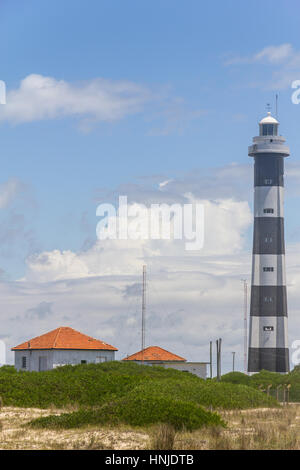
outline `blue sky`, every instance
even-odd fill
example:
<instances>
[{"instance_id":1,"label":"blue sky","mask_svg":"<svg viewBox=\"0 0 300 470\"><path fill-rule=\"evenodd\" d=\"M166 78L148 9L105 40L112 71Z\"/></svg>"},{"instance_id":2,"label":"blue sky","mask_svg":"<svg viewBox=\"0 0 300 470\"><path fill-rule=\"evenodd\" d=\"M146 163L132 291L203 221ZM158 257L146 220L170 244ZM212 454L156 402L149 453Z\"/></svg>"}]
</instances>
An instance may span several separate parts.
<instances>
[{"instance_id":1,"label":"blue sky","mask_svg":"<svg viewBox=\"0 0 300 470\"><path fill-rule=\"evenodd\" d=\"M0 4L0 77L7 85L7 105L0 105L1 172L0 183L3 192L11 191L7 202L3 203L0 215L0 266L3 272L3 283L13 283L20 278L31 279L27 259L38 254L68 250L75 254L84 252L96 242L96 208L99 201L113 199L125 188L132 201L143 201L143 194L155 192L159 182L172 179L169 195L178 196L177 190L183 193L198 185L201 199L232 198L252 205L252 163L247 155L247 148L257 131L257 121L266 113L266 102L274 106L275 94L279 92L279 113L281 128L292 150L290 187L287 181L286 225L288 242L299 243L300 225L294 213L299 203L298 179L300 107L291 103L291 82L300 78L299 1L287 0L242 2L235 0L205 2L197 0L108 1L90 0L38 1L2 0ZM54 95L39 97L37 90L51 76ZM240 226L246 254L250 244L252 225ZM90 99L90 86L100 94L105 90L107 102L99 101L96 108ZM50 326L56 327L64 315L60 310ZM35 306L17 307L20 317ZM43 293L35 303L47 301L50 294ZM35 332L47 327L36 322ZM9 327L3 335L10 339ZM58 281L55 277L47 279L49 283ZM213 179L218 178L214 194ZM223 176L228 169L231 178Z\"/></svg>"}]
</instances>

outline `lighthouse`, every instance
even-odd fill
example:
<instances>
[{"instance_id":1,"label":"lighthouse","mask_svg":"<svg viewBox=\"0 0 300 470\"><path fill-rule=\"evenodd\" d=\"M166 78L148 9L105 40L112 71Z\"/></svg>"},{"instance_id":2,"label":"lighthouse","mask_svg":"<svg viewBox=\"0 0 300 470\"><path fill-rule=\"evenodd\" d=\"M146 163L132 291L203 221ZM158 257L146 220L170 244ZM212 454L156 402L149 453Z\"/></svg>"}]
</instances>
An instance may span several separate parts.
<instances>
[{"instance_id":1,"label":"lighthouse","mask_svg":"<svg viewBox=\"0 0 300 470\"><path fill-rule=\"evenodd\" d=\"M289 156L290 152L284 138L278 135L279 122L268 112L267 116L259 122L259 136L253 138L253 143L249 148L248 155L254 158L254 223L250 320L248 360L248 373L258 372L263 369L274 372L285 373L289 372L289 355L287 329L287 300L285 266L284 217L283 207L284 189L284 158Z\"/></svg>"}]
</instances>

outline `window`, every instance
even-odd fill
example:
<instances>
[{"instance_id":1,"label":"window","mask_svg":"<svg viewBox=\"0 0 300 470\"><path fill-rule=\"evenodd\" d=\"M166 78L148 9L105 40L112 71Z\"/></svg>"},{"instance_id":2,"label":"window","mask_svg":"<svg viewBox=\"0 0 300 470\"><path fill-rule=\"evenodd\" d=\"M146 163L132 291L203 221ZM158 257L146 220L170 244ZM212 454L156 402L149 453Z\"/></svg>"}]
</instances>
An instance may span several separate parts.
<instances>
[{"instance_id":1,"label":"window","mask_svg":"<svg viewBox=\"0 0 300 470\"><path fill-rule=\"evenodd\" d=\"M266 185L271 185L273 180L271 179L266 179L264 180L265 184Z\"/></svg>"},{"instance_id":2,"label":"window","mask_svg":"<svg viewBox=\"0 0 300 470\"><path fill-rule=\"evenodd\" d=\"M26 369L27 364L27 360L26 356L23 356L22 359L22 368L25 369Z\"/></svg>"},{"instance_id":3,"label":"window","mask_svg":"<svg viewBox=\"0 0 300 470\"><path fill-rule=\"evenodd\" d=\"M278 125L276 124L263 124L261 127L261 129L260 134L263 136L276 136L278 133Z\"/></svg>"},{"instance_id":4,"label":"window","mask_svg":"<svg viewBox=\"0 0 300 470\"><path fill-rule=\"evenodd\" d=\"M88 362L85 360L81 360L81 364L86 364Z\"/></svg>"},{"instance_id":5,"label":"window","mask_svg":"<svg viewBox=\"0 0 300 470\"><path fill-rule=\"evenodd\" d=\"M272 243L272 237L270 236L266 236L264 240L265 240L265 243Z\"/></svg>"},{"instance_id":6,"label":"window","mask_svg":"<svg viewBox=\"0 0 300 470\"><path fill-rule=\"evenodd\" d=\"M263 267L263 271L266 272L273 272L274 271L274 267Z\"/></svg>"},{"instance_id":7,"label":"window","mask_svg":"<svg viewBox=\"0 0 300 470\"><path fill-rule=\"evenodd\" d=\"M272 297L265 296L264 298L264 302L269 303L271 303L273 301Z\"/></svg>"},{"instance_id":8,"label":"window","mask_svg":"<svg viewBox=\"0 0 300 470\"><path fill-rule=\"evenodd\" d=\"M264 326L263 329L263 331L270 331L268 332L273 331L274 331L274 327L272 326Z\"/></svg>"},{"instance_id":9,"label":"window","mask_svg":"<svg viewBox=\"0 0 300 470\"><path fill-rule=\"evenodd\" d=\"M273 135L274 129L274 128L273 124L264 124L262 127L262 135L264 136Z\"/></svg>"},{"instance_id":10,"label":"window","mask_svg":"<svg viewBox=\"0 0 300 470\"><path fill-rule=\"evenodd\" d=\"M274 209L270 208L267 208L262 211L265 213L274 213Z\"/></svg>"}]
</instances>

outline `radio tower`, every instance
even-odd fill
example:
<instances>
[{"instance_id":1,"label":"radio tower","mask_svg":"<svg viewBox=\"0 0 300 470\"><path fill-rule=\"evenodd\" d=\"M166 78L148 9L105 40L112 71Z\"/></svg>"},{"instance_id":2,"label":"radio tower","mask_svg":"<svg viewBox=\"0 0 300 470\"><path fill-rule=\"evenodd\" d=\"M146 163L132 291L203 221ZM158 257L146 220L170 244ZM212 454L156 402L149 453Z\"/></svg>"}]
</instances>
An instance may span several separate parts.
<instances>
[{"instance_id":1,"label":"radio tower","mask_svg":"<svg viewBox=\"0 0 300 470\"><path fill-rule=\"evenodd\" d=\"M146 265L144 265L143 268L143 273L142 292L142 335L141 339L142 347L142 362L144 359L145 339L145 323L146 303Z\"/></svg>"},{"instance_id":2,"label":"radio tower","mask_svg":"<svg viewBox=\"0 0 300 470\"><path fill-rule=\"evenodd\" d=\"M268 112L267 116L259 122L259 136L253 138L253 145L249 147L249 156L254 157L254 225L250 321L248 364L248 372L253 373L264 369L276 372L285 373L289 372L289 353L287 335L287 301L285 271L284 216L283 212L284 174L284 158L290 155L289 147L285 145L285 139L278 135L279 122Z\"/></svg>"}]
</instances>

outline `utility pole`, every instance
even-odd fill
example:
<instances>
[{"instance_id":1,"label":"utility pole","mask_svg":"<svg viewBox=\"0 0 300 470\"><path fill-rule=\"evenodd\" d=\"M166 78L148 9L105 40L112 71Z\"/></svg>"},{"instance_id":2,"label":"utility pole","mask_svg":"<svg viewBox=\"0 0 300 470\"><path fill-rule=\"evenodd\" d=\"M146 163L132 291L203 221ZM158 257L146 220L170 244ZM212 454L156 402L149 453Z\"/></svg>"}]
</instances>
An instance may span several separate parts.
<instances>
[{"instance_id":1,"label":"utility pole","mask_svg":"<svg viewBox=\"0 0 300 470\"><path fill-rule=\"evenodd\" d=\"M222 340L223 339L219 338L219 380L221 380L221 348Z\"/></svg>"},{"instance_id":2,"label":"utility pole","mask_svg":"<svg viewBox=\"0 0 300 470\"><path fill-rule=\"evenodd\" d=\"M247 334L248 336L247 329L247 303L248 291L247 281L246 279L242 279L244 291L244 373L247 374L247 357L248 345L248 341Z\"/></svg>"},{"instance_id":3,"label":"utility pole","mask_svg":"<svg viewBox=\"0 0 300 470\"><path fill-rule=\"evenodd\" d=\"M142 362L144 362L144 358L145 340L145 324L146 304L146 265L143 265L143 272L142 291L142 335L141 339L142 351Z\"/></svg>"},{"instance_id":4,"label":"utility pole","mask_svg":"<svg viewBox=\"0 0 300 470\"><path fill-rule=\"evenodd\" d=\"M221 379L221 348L222 340L220 337L217 341L216 339L217 358L217 380L220 381Z\"/></svg>"},{"instance_id":5,"label":"utility pole","mask_svg":"<svg viewBox=\"0 0 300 470\"><path fill-rule=\"evenodd\" d=\"M210 378L212 379L213 374L212 367L212 341L210 341Z\"/></svg>"},{"instance_id":6,"label":"utility pole","mask_svg":"<svg viewBox=\"0 0 300 470\"><path fill-rule=\"evenodd\" d=\"M232 361L233 359L232 370L234 373L235 369L235 352L232 352Z\"/></svg>"},{"instance_id":7,"label":"utility pole","mask_svg":"<svg viewBox=\"0 0 300 470\"><path fill-rule=\"evenodd\" d=\"M219 351L218 340L216 340L216 352L217 356L216 360L217 374L217 379L219 382Z\"/></svg>"}]
</instances>

